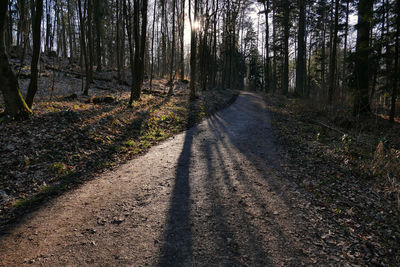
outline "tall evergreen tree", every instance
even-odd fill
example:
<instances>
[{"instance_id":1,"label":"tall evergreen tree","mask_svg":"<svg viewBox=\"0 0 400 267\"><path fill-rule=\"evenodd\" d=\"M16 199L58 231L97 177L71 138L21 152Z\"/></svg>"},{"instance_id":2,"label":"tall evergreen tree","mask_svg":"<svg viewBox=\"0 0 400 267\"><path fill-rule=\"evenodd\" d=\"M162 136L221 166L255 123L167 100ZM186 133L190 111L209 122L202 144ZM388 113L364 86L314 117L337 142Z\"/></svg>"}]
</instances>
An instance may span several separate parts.
<instances>
[{"instance_id":1,"label":"tall evergreen tree","mask_svg":"<svg viewBox=\"0 0 400 267\"><path fill-rule=\"evenodd\" d=\"M306 76L306 0L298 0L299 10L299 18L298 39L298 43L296 69L296 87L295 91L297 95L302 96L304 95Z\"/></svg>"},{"instance_id":2,"label":"tall evergreen tree","mask_svg":"<svg viewBox=\"0 0 400 267\"><path fill-rule=\"evenodd\" d=\"M368 68L369 64L370 46L370 33L372 16L373 0L360 0L358 4L358 13L357 36L356 48L355 63L354 75L355 79L354 90L354 97L353 114L356 115L362 114L370 111L369 92L369 75Z\"/></svg>"}]
</instances>

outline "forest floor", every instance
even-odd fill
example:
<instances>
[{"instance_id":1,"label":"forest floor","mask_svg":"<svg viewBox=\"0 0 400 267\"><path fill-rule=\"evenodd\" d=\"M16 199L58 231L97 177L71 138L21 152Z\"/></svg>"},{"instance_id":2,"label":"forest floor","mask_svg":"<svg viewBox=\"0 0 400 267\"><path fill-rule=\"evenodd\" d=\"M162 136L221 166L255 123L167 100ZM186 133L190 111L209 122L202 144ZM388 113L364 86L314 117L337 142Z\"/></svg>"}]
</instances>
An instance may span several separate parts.
<instances>
[{"instance_id":1,"label":"forest floor","mask_svg":"<svg viewBox=\"0 0 400 267\"><path fill-rule=\"evenodd\" d=\"M324 107L319 108L315 102L293 98L267 96L266 100L273 124L279 138L279 143L287 150L286 159L288 165L284 167L287 173L295 179L312 197L312 203L318 207L318 212L323 219L329 232L323 238L323 242L336 242L334 237L340 236L343 254L348 260L362 265L395 266L400 266L400 132L400 122L391 124L385 116L368 115L357 120L342 110L328 110Z\"/></svg>"},{"instance_id":2,"label":"forest floor","mask_svg":"<svg viewBox=\"0 0 400 267\"><path fill-rule=\"evenodd\" d=\"M90 97L82 96L79 89L82 81L72 71L68 72L43 71L40 79L39 88L33 108L34 115L27 121L0 122L0 216L0 230L41 203L71 189L103 172L146 152L150 147L188 128L233 101L238 93L231 90L217 90L198 93L198 99L190 104L188 85L184 82L175 82L173 95L167 96L168 88L166 79L157 79L153 81L152 93L148 92L149 80L145 82L144 90L140 101L135 101L132 108L128 108L129 86L117 84L113 78L113 72L95 73L98 77L91 86ZM22 68L19 82L24 96L29 80L29 68Z\"/></svg>"},{"instance_id":3,"label":"forest floor","mask_svg":"<svg viewBox=\"0 0 400 267\"><path fill-rule=\"evenodd\" d=\"M269 97L265 100L259 94L242 92L234 103L193 127L149 149L147 153L101 174L77 187L43 204L39 209L20 218L20 222L5 228L0 238L0 262L6 266L36 265L41 266L81 265L190 266L311 266L399 266L399 215L396 201L384 190L388 185L363 175L333 156L348 155L338 150L331 151L328 141L335 135L319 128L322 134L314 133L315 125L293 114L293 101L289 99Z\"/></svg>"}]
</instances>

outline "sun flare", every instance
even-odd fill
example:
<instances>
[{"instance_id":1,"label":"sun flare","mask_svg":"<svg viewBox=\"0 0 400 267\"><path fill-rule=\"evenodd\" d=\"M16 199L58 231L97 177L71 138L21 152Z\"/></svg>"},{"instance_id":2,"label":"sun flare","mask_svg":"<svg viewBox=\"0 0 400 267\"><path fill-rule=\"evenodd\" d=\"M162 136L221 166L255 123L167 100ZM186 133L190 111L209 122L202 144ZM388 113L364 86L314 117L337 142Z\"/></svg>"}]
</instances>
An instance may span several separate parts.
<instances>
[{"instance_id":1,"label":"sun flare","mask_svg":"<svg viewBox=\"0 0 400 267\"><path fill-rule=\"evenodd\" d=\"M193 21L192 24L192 29L196 31L200 29L200 25L199 21Z\"/></svg>"}]
</instances>

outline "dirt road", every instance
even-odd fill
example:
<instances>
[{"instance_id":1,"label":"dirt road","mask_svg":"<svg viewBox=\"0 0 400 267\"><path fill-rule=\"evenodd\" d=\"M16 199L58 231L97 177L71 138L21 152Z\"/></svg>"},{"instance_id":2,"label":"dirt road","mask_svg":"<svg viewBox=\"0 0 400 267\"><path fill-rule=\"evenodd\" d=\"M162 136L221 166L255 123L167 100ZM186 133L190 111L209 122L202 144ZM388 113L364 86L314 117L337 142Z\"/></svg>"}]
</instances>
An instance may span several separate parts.
<instances>
[{"instance_id":1,"label":"dirt road","mask_svg":"<svg viewBox=\"0 0 400 267\"><path fill-rule=\"evenodd\" d=\"M342 260L325 253L327 249L322 249L320 234L316 229L318 216L309 207L306 194L281 171L282 162L279 148L274 142L274 136L262 97L251 93L242 93L234 104L187 131L151 149L147 154L132 161L83 185L78 189L67 193L45 205L39 210L29 215L19 224L0 237L0 266L20 266L24 264L43 266L82 266L86 265L107 266L143 266L148 265L177 266L236 266L240 265L263 266L275 266L328 265Z\"/></svg>"}]
</instances>

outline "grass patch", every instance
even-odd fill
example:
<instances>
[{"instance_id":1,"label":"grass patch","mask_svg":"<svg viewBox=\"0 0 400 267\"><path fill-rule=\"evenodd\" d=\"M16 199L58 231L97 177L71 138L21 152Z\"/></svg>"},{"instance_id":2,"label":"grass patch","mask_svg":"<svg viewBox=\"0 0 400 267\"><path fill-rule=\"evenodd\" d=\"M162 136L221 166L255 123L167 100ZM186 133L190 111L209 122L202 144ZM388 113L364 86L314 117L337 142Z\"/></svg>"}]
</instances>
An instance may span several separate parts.
<instances>
[{"instance_id":1,"label":"grass patch","mask_svg":"<svg viewBox=\"0 0 400 267\"><path fill-rule=\"evenodd\" d=\"M134 147L136 144L137 143L133 140L128 140L124 142L124 145L127 147Z\"/></svg>"},{"instance_id":2,"label":"grass patch","mask_svg":"<svg viewBox=\"0 0 400 267\"><path fill-rule=\"evenodd\" d=\"M64 174L66 172L67 168L67 167L64 163L60 162L56 162L54 163L50 166L50 170L55 174L59 175L60 174Z\"/></svg>"},{"instance_id":3,"label":"grass patch","mask_svg":"<svg viewBox=\"0 0 400 267\"><path fill-rule=\"evenodd\" d=\"M18 199L14 202L13 207L19 209L23 209L31 206L40 201L41 198L38 196L33 196L33 197L22 199Z\"/></svg>"}]
</instances>

